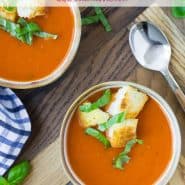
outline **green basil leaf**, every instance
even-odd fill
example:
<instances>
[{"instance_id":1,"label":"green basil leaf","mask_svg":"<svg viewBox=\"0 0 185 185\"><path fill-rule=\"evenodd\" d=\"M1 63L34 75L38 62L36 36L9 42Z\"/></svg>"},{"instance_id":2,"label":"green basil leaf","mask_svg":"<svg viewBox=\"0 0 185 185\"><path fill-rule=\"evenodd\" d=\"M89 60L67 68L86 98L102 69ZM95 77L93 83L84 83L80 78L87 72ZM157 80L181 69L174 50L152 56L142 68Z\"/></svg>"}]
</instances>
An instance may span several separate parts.
<instances>
[{"instance_id":1,"label":"green basil leaf","mask_svg":"<svg viewBox=\"0 0 185 185\"><path fill-rule=\"evenodd\" d=\"M3 7L6 11L13 12L17 11L16 10L16 7L12 7L6 6L8 7Z\"/></svg>"},{"instance_id":2,"label":"green basil leaf","mask_svg":"<svg viewBox=\"0 0 185 185\"><path fill-rule=\"evenodd\" d=\"M24 161L20 163L21 164L16 165L10 169L7 175L7 179L9 183L9 184L14 185L18 185L22 183L29 173L31 168L31 166L29 162L28 161Z\"/></svg>"},{"instance_id":3,"label":"green basil leaf","mask_svg":"<svg viewBox=\"0 0 185 185\"><path fill-rule=\"evenodd\" d=\"M41 29L36 23L30 22L32 23L27 23L27 21L25 19L21 18L19 18L18 23L22 25L22 26L26 26L25 27L22 33L22 34L26 34L26 32L32 32L32 34L38 37L43 38L53 39L57 39L58 35L45 32L41 31Z\"/></svg>"},{"instance_id":4,"label":"green basil leaf","mask_svg":"<svg viewBox=\"0 0 185 185\"><path fill-rule=\"evenodd\" d=\"M185 7L172 7L172 15L177 18L184 18L185 16Z\"/></svg>"},{"instance_id":5,"label":"green basil leaf","mask_svg":"<svg viewBox=\"0 0 185 185\"><path fill-rule=\"evenodd\" d=\"M9 33L10 33L10 35L27 44L31 45L33 40L33 35L43 38L57 39L57 35L52 34L44 32L42 32L40 27L35 23L31 22L27 22L25 19L21 18L18 19L17 23L10 21L1 17L0 18L0 29L1 29Z\"/></svg>"},{"instance_id":6,"label":"green basil leaf","mask_svg":"<svg viewBox=\"0 0 185 185\"><path fill-rule=\"evenodd\" d=\"M95 15L97 16L87 16L83 18L82 19L82 25L87 25L97 23L99 22L99 16Z\"/></svg>"},{"instance_id":7,"label":"green basil leaf","mask_svg":"<svg viewBox=\"0 0 185 185\"><path fill-rule=\"evenodd\" d=\"M123 165L129 162L130 158L128 155L130 152L132 148L136 143L141 144L143 144L143 141L139 139L133 139L129 141L128 141L126 145L125 146L124 150L113 160L113 166L118 169L123 169Z\"/></svg>"},{"instance_id":8,"label":"green basil leaf","mask_svg":"<svg viewBox=\"0 0 185 185\"><path fill-rule=\"evenodd\" d=\"M35 31L39 31L41 30L39 26L37 24L30 22L32 23L27 23L27 21L23 18L19 18L17 22L18 23L23 27L20 33L19 32L19 36L25 37L24 38L24 42L28 44L28 45L32 45L33 41L33 34Z\"/></svg>"},{"instance_id":9,"label":"green basil leaf","mask_svg":"<svg viewBox=\"0 0 185 185\"><path fill-rule=\"evenodd\" d=\"M23 18L19 18L17 22L19 24L22 26L26 26L27 25L27 21Z\"/></svg>"},{"instance_id":10,"label":"green basil leaf","mask_svg":"<svg viewBox=\"0 0 185 185\"><path fill-rule=\"evenodd\" d=\"M28 33L24 35L25 39L25 41L28 45L32 45L33 41L33 34L29 32Z\"/></svg>"},{"instance_id":11,"label":"green basil leaf","mask_svg":"<svg viewBox=\"0 0 185 185\"><path fill-rule=\"evenodd\" d=\"M125 119L126 114L127 113L124 112L120 113L116 115L111 118L106 122L102 124L101 123L98 127L98 129L103 132L105 131L115 124L123 122Z\"/></svg>"},{"instance_id":12,"label":"green basil leaf","mask_svg":"<svg viewBox=\"0 0 185 185\"><path fill-rule=\"evenodd\" d=\"M24 35L28 33L32 33L37 32L41 30L39 26L36 24L32 22L28 23L22 28L20 33L18 34L20 35Z\"/></svg>"},{"instance_id":13,"label":"green basil leaf","mask_svg":"<svg viewBox=\"0 0 185 185\"><path fill-rule=\"evenodd\" d=\"M38 32L34 32L34 35L41 38L50 39L54 39L54 40L58 38L58 35L45 32L39 31Z\"/></svg>"},{"instance_id":14,"label":"green basil leaf","mask_svg":"<svg viewBox=\"0 0 185 185\"><path fill-rule=\"evenodd\" d=\"M88 103L84 105L80 106L80 111L85 112L89 112L96 109L104 106L108 104L111 100L111 93L110 89L109 89L104 92L104 93L96 102L92 103Z\"/></svg>"},{"instance_id":15,"label":"green basil leaf","mask_svg":"<svg viewBox=\"0 0 185 185\"><path fill-rule=\"evenodd\" d=\"M114 161L114 167L121 170L123 169L123 164L125 164L129 162L130 158L128 155L124 155L122 156L121 156Z\"/></svg>"},{"instance_id":16,"label":"green basil leaf","mask_svg":"<svg viewBox=\"0 0 185 185\"><path fill-rule=\"evenodd\" d=\"M1 29L2 29L7 32L11 34L12 36L16 36L17 34L20 30L20 25L5 19L1 17L0 18L0 25Z\"/></svg>"},{"instance_id":17,"label":"green basil leaf","mask_svg":"<svg viewBox=\"0 0 185 185\"><path fill-rule=\"evenodd\" d=\"M10 185L6 179L4 177L0 176L0 185Z\"/></svg>"},{"instance_id":18,"label":"green basil leaf","mask_svg":"<svg viewBox=\"0 0 185 185\"><path fill-rule=\"evenodd\" d=\"M98 15L100 20L104 27L107 32L108 32L112 31L111 24L110 26L109 22L103 12L101 8L99 7L95 7L95 11L97 15Z\"/></svg>"},{"instance_id":19,"label":"green basil leaf","mask_svg":"<svg viewBox=\"0 0 185 185\"><path fill-rule=\"evenodd\" d=\"M32 43L33 38L32 38L31 34L22 35L20 34L21 32L21 28L19 32L18 31L18 36L16 37L21 38L18 40L20 40L24 43L31 45ZM19 18L17 22L19 25L23 27L27 25L27 23L25 19L23 18Z\"/></svg>"},{"instance_id":20,"label":"green basil leaf","mask_svg":"<svg viewBox=\"0 0 185 185\"><path fill-rule=\"evenodd\" d=\"M85 131L85 133L95 138L101 142L106 147L104 148L109 148L111 146L109 141L102 133L97 130L93 128L87 128Z\"/></svg>"},{"instance_id":21,"label":"green basil leaf","mask_svg":"<svg viewBox=\"0 0 185 185\"><path fill-rule=\"evenodd\" d=\"M143 144L143 141L139 139L133 139L129 141L128 141L125 147L123 152L121 153L124 154L128 154L131 150L133 146L137 143L139 144Z\"/></svg>"},{"instance_id":22,"label":"green basil leaf","mask_svg":"<svg viewBox=\"0 0 185 185\"><path fill-rule=\"evenodd\" d=\"M33 39L33 33L41 30L39 26L36 24L32 22L28 23L27 22L25 19L21 18L19 18L18 21L19 24L23 27L19 33L18 35L19 37L23 36L24 38L24 40L27 44L32 45Z\"/></svg>"},{"instance_id":23,"label":"green basil leaf","mask_svg":"<svg viewBox=\"0 0 185 185\"><path fill-rule=\"evenodd\" d=\"M25 37L20 35L21 29L20 25L5 19L1 17L0 18L0 28L5 31L9 33L10 33L10 35L25 43L26 43L26 41Z\"/></svg>"}]
</instances>

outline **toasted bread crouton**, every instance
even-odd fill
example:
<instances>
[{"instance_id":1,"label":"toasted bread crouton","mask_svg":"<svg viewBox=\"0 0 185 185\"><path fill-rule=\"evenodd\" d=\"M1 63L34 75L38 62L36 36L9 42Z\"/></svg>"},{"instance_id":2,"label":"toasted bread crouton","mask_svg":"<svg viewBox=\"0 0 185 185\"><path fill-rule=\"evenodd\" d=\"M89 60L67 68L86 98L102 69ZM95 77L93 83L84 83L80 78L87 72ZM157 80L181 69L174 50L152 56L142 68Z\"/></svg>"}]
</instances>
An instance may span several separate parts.
<instances>
[{"instance_id":1,"label":"toasted bread crouton","mask_svg":"<svg viewBox=\"0 0 185 185\"><path fill-rule=\"evenodd\" d=\"M11 21L15 21L17 14L17 12L16 8L12 8L10 11L8 8L4 7L0 7L0 16L6 19Z\"/></svg>"},{"instance_id":2,"label":"toasted bread crouton","mask_svg":"<svg viewBox=\"0 0 185 185\"><path fill-rule=\"evenodd\" d=\"M90 112L83 112L79 110L78 109L78 114L80 125L85 128L98 125L99 124L106 122L109 118L109 114L105 112L100 109L96 109Z\"/></svg>"},{"instance_id":3,"label":"toasted bread crouton","mask_svg":"<svg viewBox=\"0 0 185 185\"><path fill-rule=\"evenodd\" d=\"M136 118L140 112L143 108L148 99L148 96L142 92L138 91L137 89L130 86L126 86L124 87L119 89L113 96L112 100L106 108L106 112L107 112L112 115L115 115L121 112L127 111L126 112L126 118Z\"/></svg>"},{"instance_id":4,"label":"toasted bread crouton","mask_svg":"<svg viewBox=\"0 0 185 185\"><path fill-rule=\"evenodd\" d=\"M45 15L45 8L43 7L18 7L17 10L19 16L23 18L26 18L31 19L37 16L40 16Z\"/></svg>"},{"instance_id":5,"label":"toasted bread crouton","mask_svg":"<svg viewBox=\"0 0 185 185\"><path fill-rule=\"evenodd\" d=\"M136 131L137 127L138 119L128 119L123 122L124 123L119 123L114 125L110 128L107 130L106 135L110 142L112 147L117 148L119 148L124 147L127 142L132 139L136 138Z\"/></svg>"},{"instance_id":6,"label":"toasted bread crouton","mask_svg":"<svg viewBox=\"0 0 185 185\"><path fill-rule=\"evenodd\" d=\"M18 0L17 10L18 14L18 16L23 17L21 18L26 18L31 19L37 16L45 15L45 7L44 7L46 2L44 1L46 0Z\"/></svg>"},{"instance_id":7,"label":"toasted bread crouton","mask_svg":"<svg viewBox=\"0 0 185 185\"><path fill-rule=\"evenodd\" d=\"M119 113L124 111L122 110L121 109L121 105L124 100L125 96L126 93L129 87L130 86L125 86L125 87L118 89L118 91L116 93L112 94L112 98L110 103L105 107L105 111L109 113L109 114L113 116L114 115L119 114Z\"/></svg>"}]
</instances>

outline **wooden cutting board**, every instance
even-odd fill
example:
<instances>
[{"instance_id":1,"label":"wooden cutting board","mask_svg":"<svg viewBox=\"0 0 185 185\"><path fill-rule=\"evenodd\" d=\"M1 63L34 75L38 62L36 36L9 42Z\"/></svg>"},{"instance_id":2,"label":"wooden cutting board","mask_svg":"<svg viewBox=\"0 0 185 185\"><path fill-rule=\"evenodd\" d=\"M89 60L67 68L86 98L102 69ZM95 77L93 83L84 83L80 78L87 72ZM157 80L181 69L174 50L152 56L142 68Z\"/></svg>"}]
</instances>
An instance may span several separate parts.
<instances>
[{"instance_id":1,"label":"wooden cutting board","mask_svg":"<svg viewBox=\"0 0 185 185\"><path fill-rule=\"evenodd\" d=\"M150 7L143 12L140 16L136 18L136 21L141 21L148 20L161 27L161 28L167 35L173 48L172 55L171 69L178 81L182 85L185 81L185 37L178 29L175 25L169 18L162 10L161 8L157 7ZM70 181L66 176L61 166L60 151L60 143L59 138L55 142L50 145L43 151L39 154L31 161L33 169L27 180L25 184L28 185L64 185ZM169 185L185 185L185 158L181 154L181 158L177 169L175 174L169 183ZM180 110L180 105L179 108Z\"/></svg>"}]
</instances>

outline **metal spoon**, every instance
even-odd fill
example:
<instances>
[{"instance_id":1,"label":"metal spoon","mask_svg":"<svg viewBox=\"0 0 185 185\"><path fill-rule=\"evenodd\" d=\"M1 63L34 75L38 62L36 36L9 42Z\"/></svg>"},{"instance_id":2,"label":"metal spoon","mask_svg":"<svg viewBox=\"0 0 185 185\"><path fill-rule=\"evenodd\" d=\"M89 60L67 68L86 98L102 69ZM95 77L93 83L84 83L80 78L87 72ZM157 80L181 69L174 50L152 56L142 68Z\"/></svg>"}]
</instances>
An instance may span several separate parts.
<instances>
[{"instance_id":1,"label":"metal spoon","mask_svg":"<svg viewBox=\"0 0 185 185\"><path fill-rule=\"evenodd\" d=\"M154 25L148 22L141 22L132 26L129 36L129 41L131 49L137 61L144 67L148 69L157 71L161 72L169 84L171 88L175 94L178 100L184 111L185 111L185 96L183 92L172 75L169 70L169 64L171 56L171 47L169 42L167 38L163 32L158 28Z\"/></svg>"}]
</instances>

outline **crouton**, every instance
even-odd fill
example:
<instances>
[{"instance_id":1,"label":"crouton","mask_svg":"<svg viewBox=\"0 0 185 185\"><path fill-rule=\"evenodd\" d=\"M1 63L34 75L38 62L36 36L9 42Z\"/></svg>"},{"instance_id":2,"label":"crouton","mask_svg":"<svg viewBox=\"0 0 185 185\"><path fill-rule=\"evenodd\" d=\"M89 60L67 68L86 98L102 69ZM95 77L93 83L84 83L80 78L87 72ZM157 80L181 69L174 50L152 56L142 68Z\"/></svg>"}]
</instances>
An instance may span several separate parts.
<instances>
[{"instance_id":1,"label":"crouton","mask_svg":"<svg viewBox=\"0 0 185 185\"><path fill-rule=\"evenodd\" d=\"M106 122L109 118L109 114L105 112L100 109L95 109L95 110L88 112L83 112L79 110L78 109L78 114L80 125L85 128L98 125L99 124Z\"/></svg>"},{"instance_id":2,"label":"crouton","mask_svg":"<svg viewBox=\"0 0 185 185\"><path fill-rule=\"evenodd\" d=\"M143 108L148 99L148 96L142 92L138 91L137 89L130 86L126 86L124 87L119 89L112 97L113 97L111 101L106 107L106 112L107 112L112 115L115 115L121 112L127 111L126 112L126 118L136 118Z\"/></svg>"},{"instance_id":3,"label":"crouton","mask_svg":"<svg viewBox=\"0 0 185 185\"><path fill-rule=\"evenodd\" d=\"M111 144L111 146L115 148L119 148L124 147L127 142L132 139L136 138L136 131L137 127L138 119L128 119L120 123L114 125L106 131L106 135Z\"/></svg>"},{"instance_id":4,"label":"crouton","mask_svg":"<svg viewBox=\"0 0 185 185\"><path fill-rule=\"evenodd\" d=\"M40 16L45 15L45 8L43 7L18 7L17 11L19 16L23 18L26 18L31 19L37 16Z\"/></svg>"},{"instance_id":5,"label":"crouton","mask_svg":"<svg viewBox=\"0 0 185 185\"><path fill-rule=\"evenodd\" d=\"M15 21L16 20L17 12L16 8L14 8L12 7L11 9L7 7L8 8L4 7L0 7L0 16L6 19L11 21Z\"/></svg>"},{"instance_id":6,"label":"crouton","mask_svg":"<svg viewBox=\"0 0 185 185\"><path fill-rule=\"evenodd\" d=\"M18 3L17 10L18 16L23 17L21 18L26 18L31 19L37 16L45 15L45 7L42 6L45 4L45 0L19 0Z\"/></svg>"}]
</instances>

